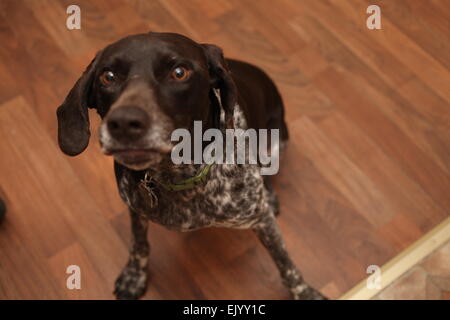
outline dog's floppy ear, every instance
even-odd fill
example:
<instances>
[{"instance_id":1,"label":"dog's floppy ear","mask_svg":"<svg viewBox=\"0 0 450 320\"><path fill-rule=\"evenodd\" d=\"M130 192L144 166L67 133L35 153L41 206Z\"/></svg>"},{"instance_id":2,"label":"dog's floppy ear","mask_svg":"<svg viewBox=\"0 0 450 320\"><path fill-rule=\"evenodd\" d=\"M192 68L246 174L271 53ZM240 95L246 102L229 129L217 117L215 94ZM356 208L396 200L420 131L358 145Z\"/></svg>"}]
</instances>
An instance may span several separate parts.
<instances>
[{"instance_id":1,"label":"dog's floppy ear","mask_svg":"<svg viewBox=\"0 0 450 320\"><path fill-rule=\"evenodd\" d=\"M234 108L237 102L237 89L223 55L222 49L212 44L202 44L208 64L211 82L211 86L216 89L219 89L221 104L225 113L225 123L227 128L234 128L233 119Z\"/></svg>"},{"instance_id":2,"label":"dog's floppy ear","mask_svg":"<svg viewBox=\"0 0 450 320\"><path fill-rule=\"evenodd\" d=\"M99 52L88 66L69 93L62 105L57 109L58 127L58 142L61 149L66 155L75 156L85 150L89 142L90 134L89 125L88 104L91 102L90 99L96 65L102 52Z\"/></svg>"}]
</instances>

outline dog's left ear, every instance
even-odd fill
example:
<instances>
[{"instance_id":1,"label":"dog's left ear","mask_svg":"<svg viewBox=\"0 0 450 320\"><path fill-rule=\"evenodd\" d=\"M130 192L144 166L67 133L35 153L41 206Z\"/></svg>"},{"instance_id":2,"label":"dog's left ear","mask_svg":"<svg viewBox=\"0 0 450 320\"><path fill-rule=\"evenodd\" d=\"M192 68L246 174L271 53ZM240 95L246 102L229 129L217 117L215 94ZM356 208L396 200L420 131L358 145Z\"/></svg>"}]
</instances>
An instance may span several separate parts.
<instances>
[{"instance_id":1,"label":"dog's left ear","mask_svg":"<svg viewBox=\"0 0 450 320\"><path fill-rule=\"evenodd\" d=\"M97 62L101 53L99 51L70 91L62 105L57 109L58 127L58 142L61 150L67 155L74 156L82 152L88 146L90 135L89 125L88 104L92 102L90 100L94 77ZM95 106L89 105L91 108Z\"/></svg>"},{"instance_id":2,"label":"dog's left ear","mask_svg":"<svg viewBox=\"0 0 450 320\"><path fill-rule=\"evenodd\" d=\"M227 128L234 128L233 119L234 108L237 102L237 89L233 79L232 80L231 74L223 55L222 49L212 44L201 44L205 54L208 64L212 88L219 89L220 93L220 98L222 107L225 113L225 123Z\"/></svg>"}]
</instances>

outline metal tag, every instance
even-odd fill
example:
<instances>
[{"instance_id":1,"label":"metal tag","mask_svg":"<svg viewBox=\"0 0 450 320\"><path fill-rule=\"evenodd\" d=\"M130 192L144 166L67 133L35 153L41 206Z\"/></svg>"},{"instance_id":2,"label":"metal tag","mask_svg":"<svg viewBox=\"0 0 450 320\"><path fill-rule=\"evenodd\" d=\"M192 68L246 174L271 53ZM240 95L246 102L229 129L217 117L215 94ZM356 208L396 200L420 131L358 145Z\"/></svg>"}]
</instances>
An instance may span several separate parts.
<instances>
[{"instance_id":1,"label":"metal tag","mask_svg":"<svg viewBox=\"0 0 450 320\"><path fill-rule=\"evenodd\" d=\"M152 180L152 179L146 172L144 179L140 181L138 188L139 193L144 200L144 202L150 206L150 208L155 208L158 204L158 199L153 190L150 186L149 186Z\"/></svg>"}]
</instances>

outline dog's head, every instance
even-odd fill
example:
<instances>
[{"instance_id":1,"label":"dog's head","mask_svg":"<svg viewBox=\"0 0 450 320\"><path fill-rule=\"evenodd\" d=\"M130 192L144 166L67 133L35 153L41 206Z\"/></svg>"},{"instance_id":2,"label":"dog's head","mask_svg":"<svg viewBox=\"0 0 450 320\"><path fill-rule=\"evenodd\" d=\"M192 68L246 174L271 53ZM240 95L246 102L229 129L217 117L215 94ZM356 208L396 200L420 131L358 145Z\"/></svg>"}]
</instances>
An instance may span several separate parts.
<instances>
[{"instance_id":1,"label":"dog's head","mask_svg":"<svg viewBox=\"0 0 450 320\"><path fill-rule=\"evenodd\" d=\"M150 33L130 36L108 46L99 52L70 91L64 102L57 110L58 124L58 142L63 152L72 156L79 154L87 147L90 138L88 108L95 108L103 120L100 129L100 144L104 154L113 155L116 161L132 169L141 170L157 164L172 150L171 134L174 129L185 128L192 132L195 119L201 121L205 129L218 126L220 114L220 104L224 110L227 126L232 126L232 116L237 97L236 89L220 48L209 44L199 44L181 35L170 33ZM219 105L213 90L219 88L221 100Z\"/></svg>"}]
</instances>

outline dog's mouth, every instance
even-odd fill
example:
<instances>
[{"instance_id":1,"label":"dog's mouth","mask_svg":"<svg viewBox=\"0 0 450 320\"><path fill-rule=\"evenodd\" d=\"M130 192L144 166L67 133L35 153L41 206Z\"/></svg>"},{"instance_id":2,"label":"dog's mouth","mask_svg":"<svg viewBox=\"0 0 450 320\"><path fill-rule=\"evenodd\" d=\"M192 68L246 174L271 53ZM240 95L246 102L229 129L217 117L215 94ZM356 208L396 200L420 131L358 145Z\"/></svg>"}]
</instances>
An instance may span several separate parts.
<instances>
[{"instance_id":1,"label":"dog's mouth","mask_svg":"<svg viewBox=\"0 0 450 320\"><path fill-rule=\"evenodd\" d=\"M121 158L132 164L146 161L154 155L156 151L151 149L124 149L122 150L113 150L106 154L112 155L112 156Z\"/></svg>"},{"instance_id":2,"label":"dog's mouth","mask_svg":"<svg viewBox=\"0 0 450 320\"><path fill-rule=\"evenodd\" d=\"M151 167L155 167L157 166L170 155L173 147L170 142L165 142L161 139L157 140L154 139L150 141L136 141L133 143L127 143L127 144L117 141L110 136L105 126L101 126L99 137L99 140L102 153L106 155L113 156L114 160L121 164L134 170L142 170Z\"/></svg>"},{"instance_id":3,"label":"dog's mouth","mask_svg":"<svg viewBox=\"0 0 450 320\"><path fill-rule=\"evenodd\" d=\"M163 153L162 151L154 149L139 149L130 148L126 149L117 149L105 150L104 154L113 156L115 160L124 165L129 166L135 168L142 168L159 163L162 159Z\"/></svg>"}]
</instances>

